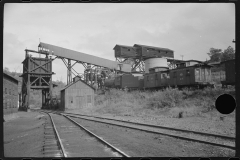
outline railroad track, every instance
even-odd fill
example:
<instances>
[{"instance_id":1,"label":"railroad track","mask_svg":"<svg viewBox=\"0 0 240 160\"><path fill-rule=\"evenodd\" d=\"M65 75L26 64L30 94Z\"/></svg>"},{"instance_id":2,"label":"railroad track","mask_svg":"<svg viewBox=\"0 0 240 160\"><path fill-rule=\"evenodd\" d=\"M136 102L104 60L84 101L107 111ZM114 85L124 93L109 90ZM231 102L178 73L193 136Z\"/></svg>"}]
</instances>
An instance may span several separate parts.
<instances>
[{"instance_id":1,"label":"railroad track","mask_svg":"<svg viewBox=\"0 0 240 160\"><path fill-rule=\"evenodd\" d=\"M52 118L50 114L46 112L42 112L42 111L40 112L46 114L50 117L48 118L46 118L44 125L44 140L43 145L42 152L45 158L46 157L67 157L64 149L60 138L56 129L56 127Z\"/></svg>"},{"instance_id":2,"label":"railroad track","mask_svg":"<svg viewBox=\"0 0 240 160\"><path fill-rule=\"evenodd\" d=\"M100 156L107 157L131 157L102 138L87 129L67 115L61 115L56 112L44 111L44 113L48 114L51 120L52 126L47 126L48 129L52 129L50 135L47 135L46 139L50 139L53 142L51 147L44 147L44 152L49 153L48 156L52 155L55 157L102 157ZM55 134L53 136L53 130Z\"/></svg>"},{"instance_id":3,"label":"railroad track","mask_svg":"<svg viewBox=\"0 0 240 160\"><path fill-rule=\"evenodd\" d=\"M222 147L231 149L235 150L235 139L234 137L230 137L223 135L219 135L207 133L186 130L167 127L154 125L126 121L108 118L93 116L79 114L67 113L60 113L63 115L67 115L71 117L77 118L81 118L82 119L96 122L101 123L123 127L139 130L147 132L159 134L176 138L191 141L207 144Z\"/></svg>"}]
</instances>

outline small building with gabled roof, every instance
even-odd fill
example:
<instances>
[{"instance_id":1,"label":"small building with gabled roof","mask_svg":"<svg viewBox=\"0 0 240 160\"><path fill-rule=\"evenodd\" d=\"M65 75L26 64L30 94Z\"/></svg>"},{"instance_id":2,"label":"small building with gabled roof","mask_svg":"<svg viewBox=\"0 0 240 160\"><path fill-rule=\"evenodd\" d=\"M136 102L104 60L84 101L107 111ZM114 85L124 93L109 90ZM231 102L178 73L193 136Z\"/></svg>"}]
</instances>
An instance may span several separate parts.
<instances>
[{"instance_id":1,"label":"small building with gabled roof","mask_svg":"<svg viewBox=\"0 0 240 160\"><path fill-rule=\"evenodd\" d=\"M4 115L13 113L18 111L19 104L18 103L19 99L18 86L18 80L14 77L5 72L3 72L3 104L2 109L3 107L3 113Z\"/></svg>"},{"instance_id":2,"label":"small building with gabled roof","mask_svg":"<svg viewBox=\"0 0 240 160\"><path fill-rule=\"evenodd\" d=\"M131 46L121 45L116 44L116 45L113 49L115 52L115 57L122 58L132 58L137 56L136 50L135 48Z\"/></svg>"},{"instance_id":3,"label":"small building with gabled roof","mask_svg":"<svg viewBox=\"0 0 240 160\"><path fill-rule=\"evenodd\" d=\"M176 64L177 68L187 67L196 65L200 64L204 64L204 62L203 61L193 60L184 60L186 61L181 61L177 63Z\"/></svg>"},{"instance_id":4,"label":"small building with gabled roof","mask_svg":"<svg viewBox=\"0 0 240 160\"><path fill-rule=\"evenodd\" d=\"M133 48L134 46L136 49L137 55L144 58L160 58L165 57L174 58L174 51L167 48L163 48L150 46L137 44L134 44Z\"/></svg>"},{"instance_id":5,"label":"small building with gabled roof","mask_svg":"<svg viewBox=\"0 0 240 160\"><path fill-rule=\"evenodd\" d=\"M71 83L64 87L61 91L61 100L60 109L63 110L75 110L80 109L84 107L87 107L94 106L94 88L79 78L80 79L75 79L74 82Z\"/></svg>"}]
</instances>

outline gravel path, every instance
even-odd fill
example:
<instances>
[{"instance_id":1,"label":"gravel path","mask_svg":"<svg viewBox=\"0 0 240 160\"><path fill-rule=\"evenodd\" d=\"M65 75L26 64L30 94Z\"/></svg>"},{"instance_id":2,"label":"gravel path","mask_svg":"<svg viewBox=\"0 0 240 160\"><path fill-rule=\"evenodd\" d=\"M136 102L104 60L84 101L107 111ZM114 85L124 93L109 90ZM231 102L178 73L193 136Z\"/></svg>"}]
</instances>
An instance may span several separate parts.
<instances>
[{"instance_id":1,"label":"gravel path","mask_svg":"<svg viewBox=\"0 0 240 160\"><path fill-rule=\"evenodd\" d=\"M175 128L184 129L215 134L225 135L228 136L235 137L235 132L236 128L235 124L235 113L225 116L222 115L216 111L215 110L211 112L201 115L203 116L198 116L179 118L173 118L166 115L152 115L145 113L147 114L141 115L116 115L108 113L104 114L99 113L95 112L91 112L91 110L86 108L82 108L84 109L74 110L67 110L64 112L75 113L84 114L104 117L135 122L144 123L155 125L159 125L167 127L171 127ZM222 121L220 117L224 117Z\"/></svg>"},{"instance_id":2,"label":"gravel path","mask_svg":"<svg viewBox=\"0 0 240 160\"><path fill-rule=\"evenodd\" d=\"M42 118L43 116L42 114L35 112L18 112L11 116L15 118L6 118L5 122L4 123L4 155L6 157L41 157L43 156L41 151L42 147L42 142L44 138L44 129L43 125L45 120Z\"/></svg>"}]
</instances>

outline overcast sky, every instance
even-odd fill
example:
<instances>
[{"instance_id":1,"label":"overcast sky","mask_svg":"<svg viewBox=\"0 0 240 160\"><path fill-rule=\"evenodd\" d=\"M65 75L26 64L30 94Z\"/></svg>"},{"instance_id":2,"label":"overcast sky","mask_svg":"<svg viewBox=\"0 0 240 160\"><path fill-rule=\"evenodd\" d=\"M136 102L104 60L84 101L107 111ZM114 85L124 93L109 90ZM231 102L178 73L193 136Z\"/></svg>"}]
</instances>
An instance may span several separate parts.
<instances>
[{"instance_id":1,"label":"overcast sky","mask_svg":"<svg viewBox=\"0 0 240 160\"><path fill-rule=\"evenodd\" d=\"M235 5L232 3L175 3L143 3L124 3L120 4L112 3L90 3L58 4L30 3L28 4L5 4L4 9L4 27L3 66L8 68L12 71L22 72L22 62L25 57L25 49L37 50L39 41L54 45L112 60L115 60L113 47L118 44L133 46L135 44L139 44L167 48L174 50L174 59L182 59L181 55L184 55L183 59L186 60L192 59L205 61L208 57L207 53L211 47L224 50L229 46L236 47L232 42L235 37ZM62 80L66 82L67 72L66 68L63 62L56 59L53 63L53 70L56 74L53 76L53 80ZM79 72L83 72L80 65L75 68ZM34 53L31 55L39 57L39 55Z\"/></svg>"}]
</instances>

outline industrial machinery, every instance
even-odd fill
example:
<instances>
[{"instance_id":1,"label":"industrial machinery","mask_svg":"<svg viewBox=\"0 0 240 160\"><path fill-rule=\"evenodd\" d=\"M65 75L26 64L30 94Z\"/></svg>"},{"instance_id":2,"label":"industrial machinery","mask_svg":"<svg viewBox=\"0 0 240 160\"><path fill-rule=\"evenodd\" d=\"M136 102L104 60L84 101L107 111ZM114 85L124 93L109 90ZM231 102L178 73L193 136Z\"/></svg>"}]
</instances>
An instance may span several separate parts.
<instances>
[{"instance_id":1,"label":"industrial machinery","mask_svg":"<svg viewBox=\"0 0 240 160\"><path fill-rule=\"evenodd\" d=\"M101 70L108 71L104 73L117 72L131 72L129 64L124 64L106 59L87 54L56 46L44 43L41 42L38 47L38 53L42 54L41 53L53 56L56 58L62 59L68 70L67 75L67 84L71 83L72 81L72 75L76 76L80 76L83 79L88 83L92 85L94 80L95 74L97 70ZM84 66L85 70L83 74L79 74L73 67L73 66L78 63ZM89 76L90 74L90 78L89 80ZM74 62L73 64L71 63Z\"/></svg>"},{"instance_id":2,"label":"industrial machinery","mask_svg":"<svg viewBox=\"0 0 240 160\"><path fill-rule=\"evenodd\" d=\"M209 86L213 88L213 84L211 80L211 69L210 71L211 66L204 63L198 63L200 64L196 64L187 66L178 65L178 67L174 69L168 69L167 67L157 68L153 68L156 70L151 70L151 72L149 73L144 74L143 77L134 77L133 74L124 75L120 75L114 78L108 80L105 86L111 88L118 88L125 89L123 88L136 89L159 89L169 87L193 87L200 88Z\"/></svg>"},{"instance_id":3,"label":"industrial machinery","mask_svg":"<svg viewBox=\"0 0 240 160\"><path fill-rule=\"evenodd\" d=\"M73 80L73 76L78 76L87 83L91 85L98 84L98 88L99 87L103 86L105 78L112 74L124 72L127 73L131 71L130 68L132 67L128 64L124 64L117 62L83 53L60 47L41 42L38 46L38 51L26 49L26 53L25 60L21 63L23 63L23 74L21 75L23 79L22 84L22 108L25 109L29 107L30 89L38 89L42 90L42 100L43 104L42 108L48 108L52 102L52 90L53 86L52 81L52 75L54 74L52 71L52 61L58 58L62 60L67 68L67 84L71 84ZM81 64L85 67L84 73L80 74L72 67L77 63ZM45 55L45 58L40 58L32 57L29 52L41 54Z\"/></svg>"},{"instance_id":4,"label":"industrial machinery","mask_svg":"<svg viewBox=\"0 0 240 160\"><path fill-rule=\"evenodd\" d=\"M149 72L145 70L147 68L145 67L147 59L152 59L157 58L155 59L163 58L165 59L169 66L167 67L171 68L175 67L173 57L174 59L174 51L167 48L164 48L149 46L137 44L134 44L134 46L118 45L118 44L113 48L115 52L116 61L123 63L126 63L131 65L131 71L134 72L141 72L139 73Z\"/></svg>"}]
</instances>

